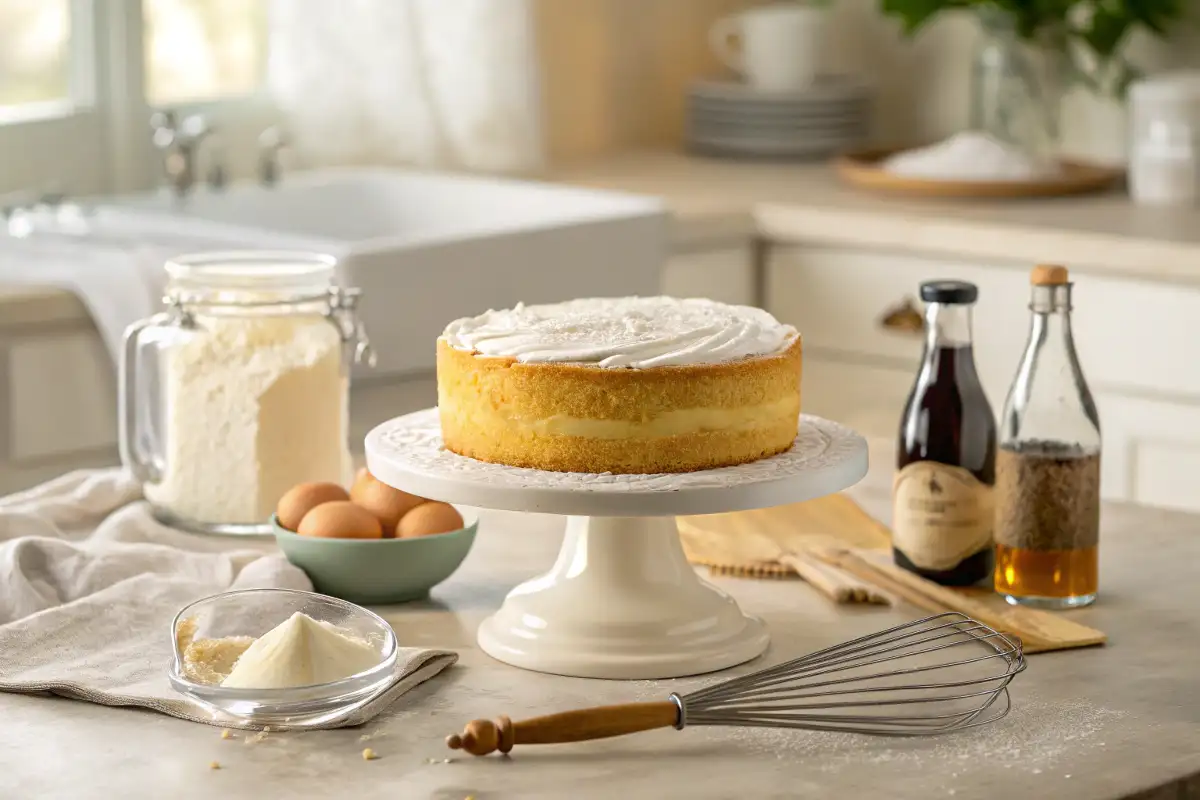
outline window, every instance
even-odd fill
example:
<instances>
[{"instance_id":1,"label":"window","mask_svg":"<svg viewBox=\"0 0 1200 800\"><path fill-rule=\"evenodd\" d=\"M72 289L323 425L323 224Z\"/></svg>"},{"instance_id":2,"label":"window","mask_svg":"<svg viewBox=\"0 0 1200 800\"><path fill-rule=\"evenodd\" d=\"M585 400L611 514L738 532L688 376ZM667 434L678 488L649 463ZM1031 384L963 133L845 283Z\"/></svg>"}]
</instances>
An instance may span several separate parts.
<instances>
[{"instance_id":1,"label":"window","mask_svg":"<svg viewBox=\"0 0 1200 800\"><path fill-rule=\"evenodd\" d=\"M280 121L264 89L267 57L269 0L0 0L0 155L20 153L20 158L0 158L0 194L56 188L75 196L148 189L161 179L163 154L151 145L150 119L155 109L167 107L184 116L200 112L218 133L201 159L219 160L233 175L249 176L262 131Z\"/></svg>"},{"instance_id":2,"label":"window","mask_svg":"<svg viewBox=\"0 0 1200 800\"><path fill-rule=\"evenodd\" d=\"M221 97L253 94L262 85L266 62L267 27L265 2L261 0L143 0L146 97L151 105L160 105L212 100Z\"/></svg>"},{"instance_id":3,"label":"window","mask_svg":"<svg viewBox=\"0 0 1200 800\"><path fill-rule=\"evenodd\" d=\"M68 0L0 0L0 115L10 115L16 107L67 100L69 96L69 66L70 17Z\"/></svg>"}]
</instances>

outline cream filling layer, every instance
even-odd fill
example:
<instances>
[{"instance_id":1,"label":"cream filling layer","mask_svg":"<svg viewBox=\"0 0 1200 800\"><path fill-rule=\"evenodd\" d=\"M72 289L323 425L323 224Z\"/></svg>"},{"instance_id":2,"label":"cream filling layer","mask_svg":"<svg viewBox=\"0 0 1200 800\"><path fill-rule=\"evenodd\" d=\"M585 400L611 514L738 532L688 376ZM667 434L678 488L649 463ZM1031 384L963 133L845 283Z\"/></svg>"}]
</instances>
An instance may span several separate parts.
<instances>
[{"instance_id":1,"label":"cream filling layer","mask_svg":"<svg viewBox=\"0 0 1200 800\"><path fill-rule=\"evenodd\" d=\"M705 407L668 411L646 421L636 421L587 418L559 415L530 420L521 418L508 407L501 406L494 409L467 409L445 397L440 403L441 410L456 420L461 428L466 423L478 428L501 427L520 430L534 436L555 435L609 440L658 438L703 432L746 432L777 424L783 417L799 418L799 396L794 396L756 405L733 408Z\"/></svg>"}]
</instances>

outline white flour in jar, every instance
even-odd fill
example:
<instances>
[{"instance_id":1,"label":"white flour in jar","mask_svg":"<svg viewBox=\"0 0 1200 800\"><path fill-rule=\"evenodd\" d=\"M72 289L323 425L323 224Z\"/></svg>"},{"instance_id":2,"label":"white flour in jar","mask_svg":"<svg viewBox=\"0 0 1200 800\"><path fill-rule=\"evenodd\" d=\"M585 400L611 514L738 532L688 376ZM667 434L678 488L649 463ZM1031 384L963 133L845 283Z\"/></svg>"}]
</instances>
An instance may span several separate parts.
<instances>
[{"instance_id":1,"label":"white flour in jar","mask_svg":"<svg viewBox=\"0 0 1200 800\"><path fill-rule=\"evenodd\" d=\"M341 370L342 344L337 328L321 317L291 316L249 318L197 316L195 334L181 343L167 346L161 363L165 385L164 426L166 469L161 482L145 484L144 493L151 502L183 518L206 523L251 524L266 522L280 497L295 484L308 481L347 483L351 466L347 443L347 379Z\"/></svg>"}]
</instances>

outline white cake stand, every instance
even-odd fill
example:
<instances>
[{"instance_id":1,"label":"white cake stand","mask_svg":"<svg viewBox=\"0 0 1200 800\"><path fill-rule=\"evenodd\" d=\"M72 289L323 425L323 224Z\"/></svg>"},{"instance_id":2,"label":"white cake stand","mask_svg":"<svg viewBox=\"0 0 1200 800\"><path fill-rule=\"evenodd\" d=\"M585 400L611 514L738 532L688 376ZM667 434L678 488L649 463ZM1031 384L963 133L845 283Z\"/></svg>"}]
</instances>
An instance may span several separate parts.
<instances>
[{"instance_id":1,"label":"white cake stand","mask_svg":"<svg viewBox=\"0 0 1200 800\"><path fill-rule=\"evenodd\" d=\"M427 498L485 508L568 515L563 546L551 571L515 587L498 611L481 625L477 638L482 649L496 659L525 669L571 676L618 679L653 679L692 675L726 668L761 655L770 637L760 619L744 614L729 596L700 578L685 558L673 516L723 512L774 506L816 498L849 487L866 475L867 443L849 428L817 417L802 416L797 441L789 452L745 465L683 474L635 475L560 473L495 465L456 455L443 448L436 409L428 409L385 422L370 432L365 441L368 470L383 483Z\"/></svg>"}]
</instances>

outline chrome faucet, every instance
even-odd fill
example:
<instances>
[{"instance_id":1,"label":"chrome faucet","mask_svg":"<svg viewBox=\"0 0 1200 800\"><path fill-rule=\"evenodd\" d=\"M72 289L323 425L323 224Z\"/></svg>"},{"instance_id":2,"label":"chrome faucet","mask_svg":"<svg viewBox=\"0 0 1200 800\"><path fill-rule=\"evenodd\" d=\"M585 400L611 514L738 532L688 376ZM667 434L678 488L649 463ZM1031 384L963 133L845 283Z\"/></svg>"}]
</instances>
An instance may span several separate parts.
<instances>
[{"instance_id":1,"label":"chrome faucet","mask_svg":"<svg viewBox=\"0 0 1200 800\"><path fill-rule=\"evenodd\" d=\"M153 144L163 155L163 165L168 182L177 197L185 197L197 182L197 159L201 143L215 131L203 116L197 114L178 119L173 111L158 111L153 114L150 120Z\"/></svg>"},{"instance_id":2,"label":"chrome faucet","mask_svg":"<svg viewBox=\"0 0 1200 800\"><path fill-rule=\"evenodd\" d=\"M280 152L286 148L289 143L286 135L279 127L273 126L263 131L260 135L258 141L259 148L258 169L260 183L265 186L274 186L280 179Z\"/></svg>"}]
</instances>

